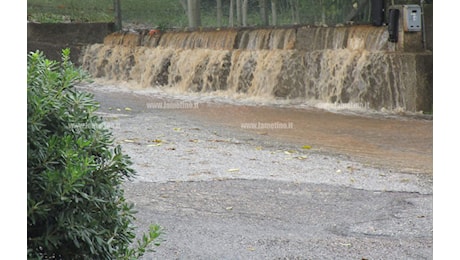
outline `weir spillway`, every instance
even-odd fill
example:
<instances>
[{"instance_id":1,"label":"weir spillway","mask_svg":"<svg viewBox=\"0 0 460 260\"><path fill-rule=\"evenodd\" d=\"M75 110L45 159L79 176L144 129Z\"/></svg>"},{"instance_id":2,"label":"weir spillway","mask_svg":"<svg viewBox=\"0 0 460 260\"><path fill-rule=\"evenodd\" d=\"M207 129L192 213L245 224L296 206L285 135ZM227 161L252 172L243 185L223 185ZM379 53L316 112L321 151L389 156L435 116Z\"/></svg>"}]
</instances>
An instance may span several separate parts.
<instances>
[{"instance_id":1,"label":"weir spillway","mask_svg":"<svg viewBox=\"0 0 460 260\"><path fill-rule=\"evenodd\" d=\"M177 31L161 32L153 34L146 30L130 32L116 32L105 37L103 44L88 45L81 56L82 67L90 72L94 77L120 81L130 81L144 88L162 88L173 89L182 93L197 93L201 94L218 93L223 96L241 95L271 100L279 99L298 102L308 102L313 101L337 104L351 104L377 110L386 109L390 110L399 109L407 111L432 111L432 52L421 49L416 43L420 34L401 35L399 43L388 42L388 28L363 25L328 27L264 28L228 29L197 31Z\"/></svg>"}]
</instances>

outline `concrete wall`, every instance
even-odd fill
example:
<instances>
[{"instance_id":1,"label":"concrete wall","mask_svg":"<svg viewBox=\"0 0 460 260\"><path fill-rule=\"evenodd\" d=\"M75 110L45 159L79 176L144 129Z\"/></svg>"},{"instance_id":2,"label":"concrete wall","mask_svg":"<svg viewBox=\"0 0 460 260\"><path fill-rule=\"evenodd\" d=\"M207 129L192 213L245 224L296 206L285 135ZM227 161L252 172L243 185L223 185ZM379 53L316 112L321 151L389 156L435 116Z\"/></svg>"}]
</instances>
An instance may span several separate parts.
<instances>
[{"instance_id":1,"label":"concrete wall","mask_svg":"<svg viewBox=\"0 0 460 260\"><path fill-rule=\"evenodd\" d=\"M287 50L305 54L304 58L317 55L327 58L332 50L331 59L316 59L316 66L324 67L323 72L329 72L335 75L335 69L327 66L333 58L342 57L335 54L359 53L361 49L368 59L358 59L361 63L370 62L362 68L351 61L350 68L354 68L362 73L350 73L363 79L364 85L368 87L366 94L354 95L360 99L354 100L348 98L342 102L353 101L367 103L373 108L402 106L411 111L432 111L433 82L432 31L432 5L426 5L424 9L426 32L426 52L423 47L423 36L421 32L409 33L401 32L400 40L397 44L387 42L388 33L386 27L358 26L332 27L325 28L321 27L298 26L293 28L275 29L232 29L215 31L175 32L163 32L151 36L147 31L133 32L120 32L114 33L114 23L78 24L28 24L28 52L40 49L51 59L60 60L61 50L68 47L71 49L71 59L77 65L82 65L80 60L83 56L82 50L89 45L100 43L111 50L106 53L112 53L118 46L127 48L131 51L139 47L148 47L154 50L156 46L164 46L172 47L172 43L181 44L175 48L200 48L220 50L251 50L268 49ZM390 95L377 93L373 87L373 80L381 85L386 85L399 88L387 90L391 93L399 93L397 98ZM89 56L105 59L103 54L93 53ZM277 89L275 95L289 95L284 91ZM397 75L386 72L391 68ZM327 96L328 91L317 90ZM130 54L127 61L131 61L134 56ZM401 81L399 85L394 83L395 79ZM305 68L301 66L301 71L305 72ZM294 59L289 58L289 63ZM290 68L286 71L294 71ZM293 91L292 86L289 91Z\"/></svg>"},{"instance_id":2,"label":"concrete wall","mask_svg":"<svg viewBox=\"0 0 460 260\"><path fill-rule=\"evenodd\" d=\"M89 44L102 43L107 35L114 32L114 23L75 23L61 24L51 23L47 24L27 23L27 49L28 53L32 51L42 50L49 59L60 60L62 48L71 48L71 59L73 63L79 65L79 59L81 55L81 51L83 47Z\"/></svg>"}]
</instances>

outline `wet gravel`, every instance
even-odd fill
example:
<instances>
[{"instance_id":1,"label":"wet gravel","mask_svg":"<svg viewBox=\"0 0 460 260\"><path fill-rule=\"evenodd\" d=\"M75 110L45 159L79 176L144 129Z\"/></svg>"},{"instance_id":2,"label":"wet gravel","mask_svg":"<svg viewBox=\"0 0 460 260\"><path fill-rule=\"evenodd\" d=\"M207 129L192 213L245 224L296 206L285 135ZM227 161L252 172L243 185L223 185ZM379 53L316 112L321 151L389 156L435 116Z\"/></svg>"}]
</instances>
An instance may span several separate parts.
<instances>
[{"instance_id":1,"label":"wet gravel","mask_svg":"<svg viewBox=\"0 0 460 260\"><path fill-rule=\"evenodd\" d=\"M119 91L109 88L98 89L94 84L80 88L94 93L101 106L99 112L113 132L115 140L132 159L137 176L133 181L125 183L126 197L136 205L139 231L146 231L149 224L160 224L164 229L163 241L154 253L147 253L144 259L404 259L432 259L432 201L432 175L418 174L362 164L346 154L333 154L313 149L304 149L298 145L261 133L248 132L189 116L178 109L147 109L145 104L153 101L152 97L140 94L135 91ZM160 96L154 102L165 102Z\"/></svg>"}]
</instances>

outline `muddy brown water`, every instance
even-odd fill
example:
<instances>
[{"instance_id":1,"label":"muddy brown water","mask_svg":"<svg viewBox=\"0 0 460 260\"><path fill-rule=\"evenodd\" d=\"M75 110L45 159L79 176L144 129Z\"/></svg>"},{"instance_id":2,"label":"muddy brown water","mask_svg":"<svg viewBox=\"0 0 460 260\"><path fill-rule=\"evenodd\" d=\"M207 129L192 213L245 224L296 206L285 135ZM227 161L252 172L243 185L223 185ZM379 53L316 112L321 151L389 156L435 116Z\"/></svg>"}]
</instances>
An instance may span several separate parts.
<instances>
[{"instance_id":1,"label":"muddy brown water","mask_svg":"<svg viewBox=\"0 0 460 260\"><path fill-rule=\"evenodd\" d=\"M420 173L433 174L433 121L428 119L420 119L403 116L399 117L358 115L338 113L334 113L319 109L300 109L264 106L250 106L215 104L199 104L199 109L180 110L192 117L234 128L239 128L243 131L247 131L279 140L289 142L302 149L311 147L311 151L317 151L336 154L344 154L369 166L384 167L411 173Z\"/></svg>"},{"instance_id":2,"label":"muddy brown water","mask_svg":"<svg viewBox=\"0 0 460 260\"><path fill-rule=\"evenodd\" d=\"M243 31L171 32L161 34L160 38L147 36L141 33L115 33L105 38L104 44L88 45L82 58L82 67L95 77L122 82L131 82L141 89L169 89L180 95L199 94L205 97L210 93L229 98L241 96L268 101L280 98L287 101L298 100L308 103L312 100L328 104L354 104L371 109L392 111L398 109L411 112L429 110L431 103L419 104L418 100L430 100L431 74L430 53L405 53L388 41L388 32L384 27L363 26L336 28L311 28L256 30ZM399 171L415 173L433 173L433 120L406 116L360 115L336 113L315 109L299 109L295 107L255 106L202 102L198 109L178 109L178 113L184 113L200 119L292 143L299 147L307 146L316 151L346 155L370 166L394 168Z\"/></svg>"},{"instance_id":3,"label":"muddy brown water","mask_svg":"<svg viewBox=\"0 0 460 260\"><path fill-rule=\"evenodd\" d=\"M138 89L119 87L111 87L101 92L111 92L117 90L131 92L135 95L123 95L123 99L115 98L136 110L149 111L153 113L166 107L158 108L147 107L148 104L169 104L177 107L165 108L174 114L182 114L197 120L230 128L234 130L253 134L258 137L283 143L284 141L290 147L301 149L306 145L309 151L347 156L368 166L385 168L400 172L429 174L433 174L433 120L431 116L405 113L399 115L392 113L375 113L367 110L360 112L327 110L314 107L307 107L303 108L279 105L250 105L234 102L206 101L200 98L194 102L189 97L180 102L180 98L156 94L152 97L150 92Z\"/></svg>"}]
</instances>

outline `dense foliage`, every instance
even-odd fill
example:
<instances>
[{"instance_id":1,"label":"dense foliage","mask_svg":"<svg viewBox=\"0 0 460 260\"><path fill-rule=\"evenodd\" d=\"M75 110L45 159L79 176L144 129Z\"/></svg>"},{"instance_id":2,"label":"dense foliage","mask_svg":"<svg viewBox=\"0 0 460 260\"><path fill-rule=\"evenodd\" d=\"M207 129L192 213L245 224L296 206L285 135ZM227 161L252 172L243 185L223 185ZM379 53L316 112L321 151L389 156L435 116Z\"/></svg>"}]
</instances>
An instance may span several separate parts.
<instances>
[{"instance_id":1,"label":"dense foliage","mask_svg":"<svg viewBox=\"0 0 460 260\"><path fill-rule=\"evenodd\" d=\"M230 26L230 3L233 3L234 26L240 26L236 16L237 1L247 2L247 26L265 25L261 18L261 5L265 6L271 25L308 24L331 24L344 23L349 14L360 5L365 5L353 21L363 23L370 23L370 10L371 0L245 0L221 0L222 21L218 22L218 0L200 0L201 22L203 27L213 27ZM105 22L114 21L114 0L109 0L27 0L28 20L38 22ZM176 0L172 1L160 0L122 0L121 5L122 19L125 24L158 26L180 28L188 26L187 11L187 0ZM393 0L386 3L403 4L420 4L420 0ZM274 6L277 14L276 23L272 17ZM433 1L425 1L429 3Z\"/></svg>"},{"instance_id":2,"label":"dense foliage","mask_svg":"<svg viewBox=\"0 0 460 260\"><path fill-rule=\"evenodd\" d=\"M84 78L83 74L73 66L69 59L70 51L67 49L62 52L62 62L50 61L39 51L28 54L27 71L27 198L27 208L28 258L85 259L136 259L144 253L147 246L160 235L159 226L152 226L148 235L144 235L137 248L132 248L132 243L135 238L135 229L133 225L134 213L132 206L125 200L121 182L134 176L128 156L122 154L120 146L114 146L111 134L104 126L101 118L95 115L98 105L91 94L78 91L72 86Z\"/></svg>"}]
</instances>

